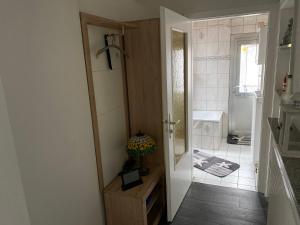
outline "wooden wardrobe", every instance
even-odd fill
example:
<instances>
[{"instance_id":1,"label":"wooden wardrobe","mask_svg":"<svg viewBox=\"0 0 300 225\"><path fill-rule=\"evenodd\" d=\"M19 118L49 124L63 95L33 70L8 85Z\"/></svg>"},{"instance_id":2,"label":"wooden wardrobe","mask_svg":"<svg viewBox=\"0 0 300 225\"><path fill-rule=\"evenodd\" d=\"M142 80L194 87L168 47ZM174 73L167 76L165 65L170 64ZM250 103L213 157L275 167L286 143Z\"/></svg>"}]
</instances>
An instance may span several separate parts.
<instances>
[{"instance_id":1,"label":"wooden wardrobe","mask_svg":"<svg viewBox=\"0 0 300 225\"><path fill-rule=\"evenodd\" d=\"M80 13L83 42L85 57L86 69L93 129L96 161L99 183L99 191L105 200L106 220L108 224L132 224L134 220L134 225L157 225L165 207L165 189L163 135L162 110L162 86L161 63L160 38L160 23L159 19L151 19L124 23L84 13ZM90 25L102 28L112 28L124 35L119 35L120 46L127 53L120 58L122 71L120 75L123 83L125 115L128 138L136 134L140 131L151 136L156 140L158 150L151 154L144 156L145 160L145 165L150 168L150 174L142 179L145 184L125 192L120 189L121 185L120 178L117 171L113 171L115 174L111 181L108 185L104 183L103 168L101 152L99 129L99 121L96 104L96 98L100 94L95 92L94 83L98 74L94 76L92 69L92 60L91 50L95 50L95 46L90 46L88 26ZM135 218L131 215L131 211L140 212L135 214ZM155 201L148 203L150 198L155 199ZM128 213L123 213L125 209L129 210ZM123 199L124 207L120 207ZM128 204L132 207L127 209ZM137 195L141 198L136 199ZM113 154L111 150L109 154ZM99 40L101 36L98 35Z\"/></svg>"},{"instance_id":2,"label":"wooden wardrobe","mask_svg":"<svg viewBox=\"0 0 300 225\"><path fill-rule=\"evenodd\" d=\"M162 86L161 63L160 36L160 23L159 19L149 19L145 20L130 22L138 27L137 29L126 30L124 43L126 52L129 56L126 60L127 81L130 124L130 130L132 135L136 134L139 130L155 138L158 148L156 152L145 157L146 163L163 166L164 162L162 112Z\"/></svg>"},{"instance_id":3,"label":"wooden wardrobe","mask_svg":"<svg viewBox=\"0 0 300 225\"><path fill-rule=\"evenodd\" d=\"M162 87L161 64L160 37L160 24L159 19L144 20L132 22L138 29L130 29L125 31L124 40L124 48L129 57L125 59L128 105L130 129L131 136L141 131L153 137L157 143L157 151L152 154L145 156L145 164L150 168L150 174L143 178L144 185L132 189L127 192L120 191L120 181L116 180L105 188L105 198L107 221L109 225L114 225L118 224L127 225L158 225L165 209L165 187L164 164L163 134L162 111Z\"/></svg>"}]
</instances>

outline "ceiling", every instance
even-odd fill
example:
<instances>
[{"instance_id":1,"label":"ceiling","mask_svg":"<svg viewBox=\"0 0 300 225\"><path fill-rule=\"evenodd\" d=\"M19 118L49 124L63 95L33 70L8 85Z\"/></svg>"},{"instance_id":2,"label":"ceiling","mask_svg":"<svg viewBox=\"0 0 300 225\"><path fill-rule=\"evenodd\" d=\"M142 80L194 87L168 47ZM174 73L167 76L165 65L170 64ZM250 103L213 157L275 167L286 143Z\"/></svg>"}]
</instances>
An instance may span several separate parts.
<instances>
[{"instance_id":1,"label":"ceiling","mask_svg":"<svg viewBox=\"0 0 300 225\"><path fill-rule=\"evenodd\" d=\"M124 20L134 20L148 18L152 18L159 17L159 9L160 5L164 6L177 12L185 15L189 15L201 12L210 11L230 10L234 9L238 9L262 5L274 4L279 2L279 0L79 0L79 4L80 10L86 12L113 19Z\"/></svg>"}]
</instances>

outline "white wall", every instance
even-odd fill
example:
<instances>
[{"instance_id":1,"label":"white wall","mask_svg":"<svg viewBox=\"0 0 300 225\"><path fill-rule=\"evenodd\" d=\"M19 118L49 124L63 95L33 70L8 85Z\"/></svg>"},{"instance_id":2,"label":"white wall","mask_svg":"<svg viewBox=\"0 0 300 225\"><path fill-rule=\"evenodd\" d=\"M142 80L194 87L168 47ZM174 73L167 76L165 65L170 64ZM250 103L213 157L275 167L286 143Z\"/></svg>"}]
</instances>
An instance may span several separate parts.
<instances>
[{"instance_id":1,"label":"white wall","mask_svg":"<svg viewBox=\"0 0 300 225\"><path fill-rule=\"evenodd\" d=\"M200 12L215 11L234 10L244 8L252 8L250 7L256 6L279 2L279 0L251 0L253 1L245 0L222 0L224 1L216 0L189 0L185 1L175 0L171 2L167 0L160 0L161 4L183 13L186 14L192 14L196 15Z\"/></svg>"},{"instance_id":2,"label":"white wall","mask_svg":"<svg viewBox=\"0 0 300 225\"><path fill-rule=\"evenodd\" d=\"M26 202L20 175L16 153L13 141L7 108L2 84L1 77L0 78L0 224L7 225L30 225L29 217L27 209Z\"/></svg>"},{"instance_id":3,"label":"white wall","mask_svg":"<svg viewBox=\"0 0 300 225\"><path fill-rule=\"evenodd\" d=\"M159 18L159 4L152 3L148 6L146 1L130 0L79 0L79 6L81 11L107 18L118 20L135 20L149 18Z\"/></svg>"},{"instance_id":4,"label":"white wall","mask_svg":"<svg viewBox=\"0 0 300 225\"><path fill-rule=\"evenodd\" d=\"M0 73L2 78L19 164L25 194L30 218L32 225L81 225L85 224L94 225L103 224L103 219L98 188L88 95L82 45L77 0L29 0L25 1L17 0L2 0L0 7L0 25L1 29L0 56ZM26 224L25 221L14 225Z\"/></svg>"},{"instance_id":5,"label":"white wall","mask_svg":"<svg viewBox=\"0 0 300 225\"><path fill-rule=\"evenodd\" d=\"M121 170L125 160L127 159L127 132L125 112L122 68L120 51L114 49L110 49L110 52L112 64L112 70L109 69L106 54L105 52L96 58L96 54L97 50L105 46L104 35L105 34L119 33L119 31L95 26L88 26L90 48L91 52L92 73L94 84L97 114L100 140L101 158L102 162L104 186L108 185L118 174ZM115 44L119 46L118 37L115 40Z\"/></svg>"},{"instance_id":6,"label":"white wall","mask_svg":"<svg viewBox=\"0 0 300 225\"><path fill-rule=\"evenodd\" d=\"M295 37L296 35L295 41L296 39L295 43L294 62L295 62L294 69L294 87L293 91L296 92L300 92L300 64L298 63L300 59L300 44L298 40L299 40L300 34L300 5L299 1L295 1L296 18L294 20L296 24L295 29ZM300 127L300 124L297 125Z\"/></svg>"},{"instance_id":7,"label":"white wall","mask_svg":"<svg viewBox=\"0 0 300 225\"><path fill-rule=\"evenodd\" d=\"M269 21L268 43L267 47L266 60L266 69L264 85L263 91L264 89L263 97L264 99L262 112L261 131L262 135L261 139L259 160L260 159L258 178L258 182L257 187L259 192L267 193L266 192L268 176L268 170L269 166L268 164L269 160L270 140L270 131L268 123L267 118L271 116L272 112L272 107L273 91L275 87L275 73L276 53L278 45L278 41L277 37L278 31L278 15L279 5L275 5L270 8Z\"/></svg>"}]
</instances>

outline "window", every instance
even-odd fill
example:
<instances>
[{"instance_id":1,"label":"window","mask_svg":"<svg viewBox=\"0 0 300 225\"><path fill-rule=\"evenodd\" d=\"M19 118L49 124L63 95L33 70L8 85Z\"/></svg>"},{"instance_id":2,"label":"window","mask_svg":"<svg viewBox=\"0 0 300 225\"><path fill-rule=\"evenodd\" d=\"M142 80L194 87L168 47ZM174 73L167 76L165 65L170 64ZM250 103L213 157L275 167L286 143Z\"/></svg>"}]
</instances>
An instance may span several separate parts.
<instances>
[{"instance_id":1,"label":"window","mask_svg":"<svg viewBox=\"0 0 300 225\"><path fill-rule=\"evenodd\" d=\"M237 50L236 55L235 72L236 70L235 94L250 94L256 91L260 91L261 87L262 65L257 64L258 51L259 47L257 38L252 39L248 37L244 37L239 39L236 44Z\"/></svg>"}]
</instances>

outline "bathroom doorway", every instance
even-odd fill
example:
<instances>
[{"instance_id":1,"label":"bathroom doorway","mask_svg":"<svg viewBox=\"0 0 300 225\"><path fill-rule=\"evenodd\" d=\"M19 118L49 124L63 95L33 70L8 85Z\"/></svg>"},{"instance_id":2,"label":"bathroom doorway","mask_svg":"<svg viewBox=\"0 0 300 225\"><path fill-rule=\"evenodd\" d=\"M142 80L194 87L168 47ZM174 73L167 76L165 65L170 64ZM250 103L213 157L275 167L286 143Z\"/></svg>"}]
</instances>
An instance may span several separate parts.
<instances>
[{"instance_id":1,"label":"bathroom doorway","mask_svg":"<svg viewBox=\"0 0 300 225\"><path fill-rule=\"evenodd\" d=\"M231 40L231 53L232 59L231 65L232 71L231 69L229 96L229 113L228 142L234 144L238 144L250 145L251 141L252 111L253 106L252 102L252 98L255 93L260 93L261 89L261 79L263 70L263 66L257 63L258 59L257 59L259 44L259 37L257 32L253 32L249 33L232 35Z\"/></svg>"},{"instance_id":2,"label":"bathroom doorway","mask_svg":"<svg viewBox=\"0 0 300 225\"><path fill-rule=\"evenodd\" d=\"M268 25L268 14L253 14L248 15L201 20L193 22L193 150L194 167L193 180L197 182L255 191L257 191L256 183L261 124L263 83Z\"/></svg>"}]
</instances>

